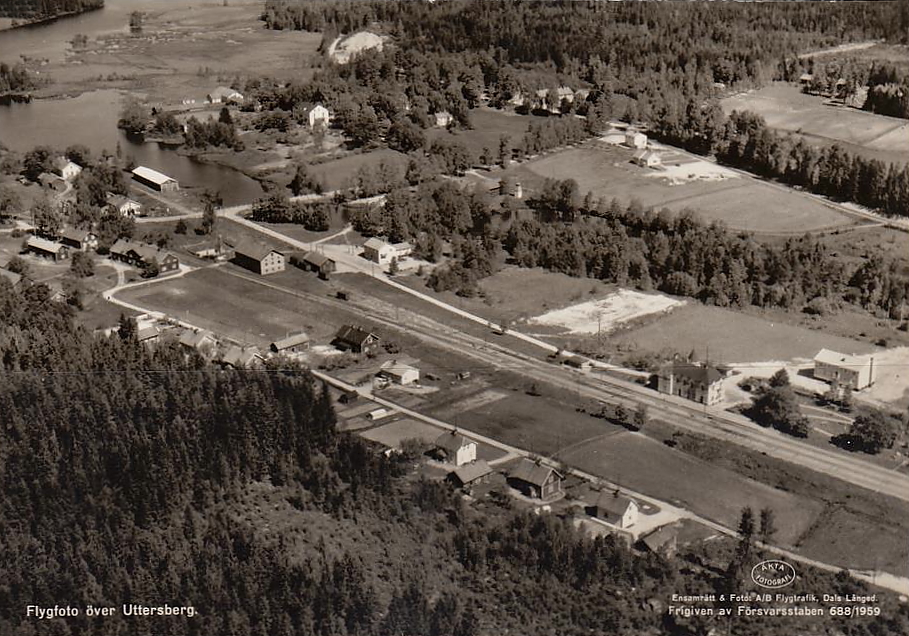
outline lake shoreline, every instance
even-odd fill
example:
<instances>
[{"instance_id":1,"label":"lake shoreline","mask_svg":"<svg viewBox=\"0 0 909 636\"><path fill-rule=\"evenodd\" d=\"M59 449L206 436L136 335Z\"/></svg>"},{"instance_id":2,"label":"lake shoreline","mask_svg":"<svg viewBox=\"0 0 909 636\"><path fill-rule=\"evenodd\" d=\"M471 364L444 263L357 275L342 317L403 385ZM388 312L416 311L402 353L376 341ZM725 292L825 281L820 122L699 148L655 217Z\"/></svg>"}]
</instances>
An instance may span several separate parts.
<instances>
[{"instance_id":1,"label":"lake shoreline","mask_svg":"<svg viewBox=\"0 0 909 636\"><path fill-rule=\"evenodd\" d=\"M77 11L66 12L34 20L22 21L16 18L4 18L0 19L0 33L14 30L45 26L53 23L59 20L77 16L96 11L102 10L106 7L103 0L99 6L90 7ZM9 24L5 24L8 20Z\"/></svg>"}]
</instances>

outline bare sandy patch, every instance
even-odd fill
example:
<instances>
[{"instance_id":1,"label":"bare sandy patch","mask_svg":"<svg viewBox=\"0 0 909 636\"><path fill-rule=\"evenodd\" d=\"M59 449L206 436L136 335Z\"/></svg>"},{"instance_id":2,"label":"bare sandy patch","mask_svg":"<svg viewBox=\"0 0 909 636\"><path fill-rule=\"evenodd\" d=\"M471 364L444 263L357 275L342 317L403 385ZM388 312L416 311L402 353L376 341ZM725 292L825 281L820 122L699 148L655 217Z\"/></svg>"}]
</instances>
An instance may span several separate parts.
<instances>
[{"instance_id":1,"label":"bare sandy patch","mask_svg":"<svg viewBox=\"0 0 909 636\"><path fill-rule=\"evenodd\" d=\"M622 289L600 300L590 301L551 311L529 319L528 324L562 328L569 333L586 335L609 332L624 323L643 316L658 313L666 313L677 307L684 305L684 301L677 300L661 294L648 294Z\"/></svg>"}]
</instances>

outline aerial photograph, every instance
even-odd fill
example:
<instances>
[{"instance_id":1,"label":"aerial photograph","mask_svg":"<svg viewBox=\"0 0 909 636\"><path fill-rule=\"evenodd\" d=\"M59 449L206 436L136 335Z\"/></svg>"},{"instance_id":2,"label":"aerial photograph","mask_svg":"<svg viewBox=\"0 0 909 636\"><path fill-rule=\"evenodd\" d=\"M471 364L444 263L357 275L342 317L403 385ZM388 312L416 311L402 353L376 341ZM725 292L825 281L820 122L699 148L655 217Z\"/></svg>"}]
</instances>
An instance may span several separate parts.
<instances>
[{"instance_id":1,"label":"aerial photograph","mask_svg":"<svg viewBox=\"0 0 909 636\"><path fill-rule=\"evenodd\" d=\"M0 0L0 636L909 636L909 1L555 0Z\"/></svg>"}]
</instances>

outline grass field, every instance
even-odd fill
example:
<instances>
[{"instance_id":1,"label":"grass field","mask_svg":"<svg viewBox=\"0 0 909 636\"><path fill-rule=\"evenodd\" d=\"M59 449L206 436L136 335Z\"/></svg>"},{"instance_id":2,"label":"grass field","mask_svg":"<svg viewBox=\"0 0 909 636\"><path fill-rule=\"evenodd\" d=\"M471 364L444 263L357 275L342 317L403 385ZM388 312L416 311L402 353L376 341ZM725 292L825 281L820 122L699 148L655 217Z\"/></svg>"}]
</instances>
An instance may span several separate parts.
<instances>
[{"instance_id":1,"label":"grass field","mask_svg":"<svg viewBox=\"0 0 909 636\"><path fill-rule=\"evenodd\" d=\"M501 111L489 108L480 108L470 111L470 120L472 128L468 130L456 129L450 132L440 128L430 129L427 133L427 137L430 142L437 139L449 141L456 141L464 144L473 156L479 157L483 152L487 148L495 159L497 155L501 136L507 136L512 142L516 142L522 138L527 131L530 124L547 121L547 117L531 115L524 116L505 111Z\"/></svg>"},{"instance_id":2,"label":"grass field","mask_svg":"<svg viewBox=\"0 0 909 636\"><path fill-rule=\"evenodd\" d=\"M823 97L803 94L797 86L785 83L776 83L765 88L725 99L721 104L726 112L748 110L763 116L769 126L778 129L800 134L821 146L837 142L856 152L885 161L905 163L909 160L909 124L906 120L878 115L836 105L828 105Z\"/></svg>"},{"instance_id":3,"label":"grass field","mask_svg":"<svg viewBox=\"0 0 909 636\"><path fill-rule=\"evenodd\" d=\"M124 291L117 298L156 310L238 340L264 346L288 333L303 330L309 334L314 344L329 342L341 323L358 321L356 311L347 311L316 303L309 299L266 287L241 277L233 276L230 272L239 273L246 277L247 272L231 264L200 270L179 278ZM312 284L312 291L327 295L325 288L313 277L297 271L290 270L280 274L262 278L264 282L290 284L296 288L305 289Z\"/></svg>"},{"instance_id":4,"label":"grass field","mask_svg":"<svg viewBox=\"0 0 909 636\"><path fill-rule=\"evenodd\" d=\"M755 510L770 508L774 511L780 531L776 540L790 546L811 526L814 519L824 506L743 477L730 470L719 468L670 448L659 442L643 435L624 432L618 435L588 441L559 455L560 459L591 473L605 476L627 487L678 505L730 527L736 527L743 507L750 506Z\"/></svg>"},{"instance_id":5,"label":"grass field","mask_svg":"<svg viewBox=\"0 0 909 636\"><path fill-rule=\"evenodd\" d=\"M753 362L813 358L821 348L856 354L872 352L876 348L870 343L826 334L822 332L775 322L738 312L691 303L639 327L618 332L610 341L617 345L635 345L638 349L651 351L672 350L683 353L694 350L703 358L709 345L709 359L720 362Z\"/></svg>"},{"instance_id":6,"label":"grass field","mask_svg":"<svg viewBox=\"0 0 909 636\"><path fill-rule=\"evenodd\" d=\"M329 191L355 185L358 171L365 166L375 170L380 162L384 161L400 167L402 177L408 162L407 156L399 152L387 148L364 153L351 155L343 158L312 165L308 168L311 175L321 180L325 189Z\"/></svg>"},{"instance_id":7,"label":"grass field","mask_svg":"<svg viewBox=\"0 0 909 636\"><path fill-rule=\"evenodd\" d=\"M854 223L851 219L816 199L744 176L720 180L696 180L674 185L668 180L657 177L655 171L630 164L631 151L625 148L597 146L566 150L534 160L513 170L522 183L539 183L542 178L576 179L582 193L591 192L596 196L627 202L637 199L644 207L667 208L676 212L689 207L707 221L720 221L733 229L766 233L798 233L845 226Z\"/></svg>"}]
</instances>

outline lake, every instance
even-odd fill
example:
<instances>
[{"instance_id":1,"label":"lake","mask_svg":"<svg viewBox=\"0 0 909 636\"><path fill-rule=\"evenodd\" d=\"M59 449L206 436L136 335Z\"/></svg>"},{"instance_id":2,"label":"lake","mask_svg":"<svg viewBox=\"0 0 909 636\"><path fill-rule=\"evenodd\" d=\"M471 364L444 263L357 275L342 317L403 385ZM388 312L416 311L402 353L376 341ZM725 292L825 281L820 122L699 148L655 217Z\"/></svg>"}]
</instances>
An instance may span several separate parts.
<instances>
[{"instance_id":1,"label":"lake","mask_svg":"<svg viewBox=\"0 0 909 636\"><path fill-rule=\"evenodd\" d=\"M129 139L116 125L125 92L107 89L89 92L74 98L35 100L27 104L0 105L0 143L11 149L23 152L42 144L61 150L72 144L83 144L99 154L103 149L115 153L118 143L124 156L132 156L138 165L145 165L176 178L183 186L207 188L219 191L226 206L249 203L262 195L262 189L258 182L231 168L199 162L153 143L138 143ZM68 42L76 33L83 33L92 38L100 34L126 30L130 11L180 7L192 5L185 0L107 0L105 9L62 19L46 24L0 32L0 60L15 61L20 54L41 57L62 58Z\"/></svg>"}]
</instances>

